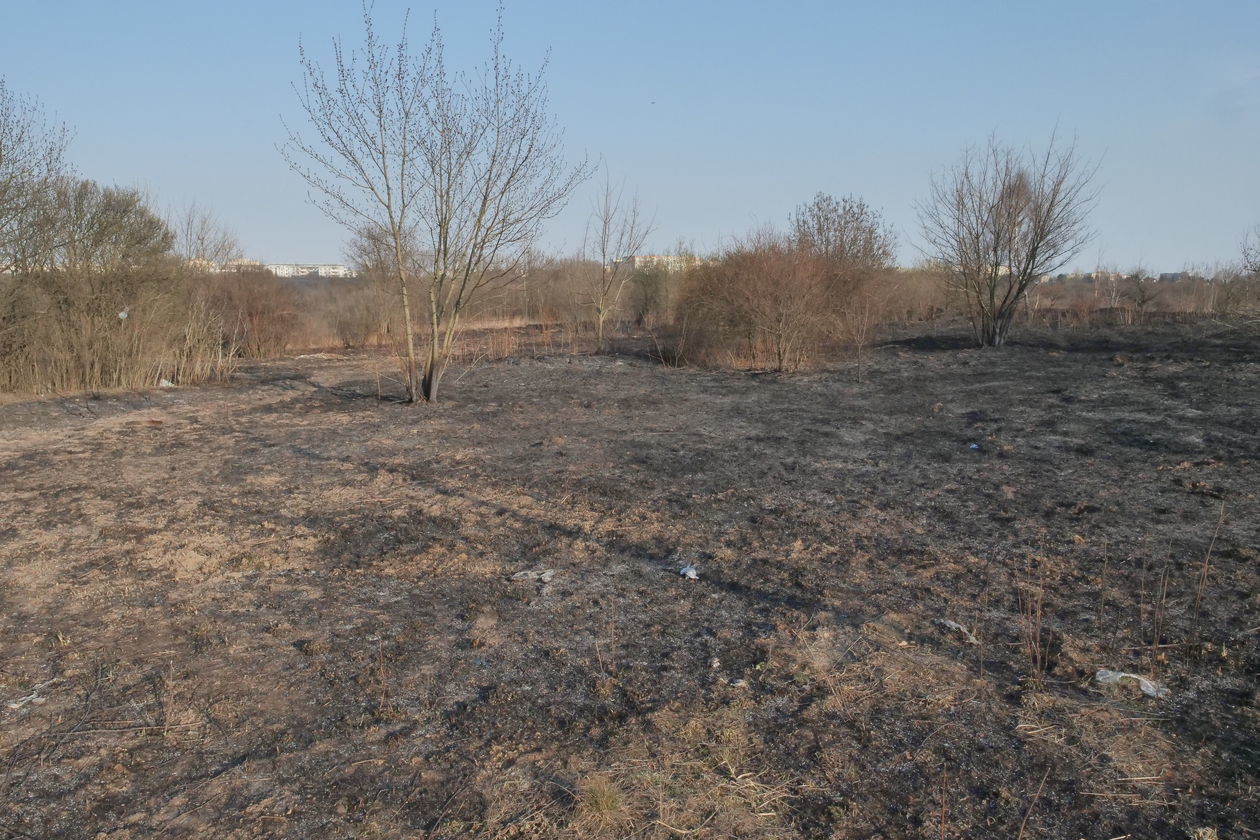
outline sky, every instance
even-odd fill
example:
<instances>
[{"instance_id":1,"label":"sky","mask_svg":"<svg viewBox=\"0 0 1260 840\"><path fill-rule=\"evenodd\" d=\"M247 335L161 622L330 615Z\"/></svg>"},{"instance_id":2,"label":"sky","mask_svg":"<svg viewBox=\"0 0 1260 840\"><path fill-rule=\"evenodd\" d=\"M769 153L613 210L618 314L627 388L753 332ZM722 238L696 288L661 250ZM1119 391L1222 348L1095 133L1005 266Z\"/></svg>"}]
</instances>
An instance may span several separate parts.
<instances>
[{"instance_id":1,"label":"sky","mask_svg":"<svg viewBox=\"0 0 1260 840\"><path fill-rule=\"evenodd\" d=\"M639 201L655 225L644 251L716 251L758 227L786 225L792 210L819 192L860 196L892 225L903 265L922 259L916 205L927 197L931 178L956 162L966 148L989 140L1042 150L1053 133L1098 165L1094 237L1072 266L1171 271L1234 260L1244 236L1260 218L1260 0L1174 0L831 2L505 0L505 53L528 69L546 65L550 102L571 159L592 159ZM327 59L334 37L353 49L362 35L360 0L0 0L0 75L14 92L31 95L75 133L68 155L83 177L148 190L157 206L169 212L196 201L236 234L249 256L268 262L343 262L348 235L309 202L305 181L289 170L277 148L302 120L293 86L301 81L298 44ZM375 1L377 32L392 39L410 7L412 41L422 45L436 16L452 67L471 69L487 57L494 0ZM600 179L591 179L548 226L540 246L555 254L578 249Z\"/></svg>"}]
</instances>

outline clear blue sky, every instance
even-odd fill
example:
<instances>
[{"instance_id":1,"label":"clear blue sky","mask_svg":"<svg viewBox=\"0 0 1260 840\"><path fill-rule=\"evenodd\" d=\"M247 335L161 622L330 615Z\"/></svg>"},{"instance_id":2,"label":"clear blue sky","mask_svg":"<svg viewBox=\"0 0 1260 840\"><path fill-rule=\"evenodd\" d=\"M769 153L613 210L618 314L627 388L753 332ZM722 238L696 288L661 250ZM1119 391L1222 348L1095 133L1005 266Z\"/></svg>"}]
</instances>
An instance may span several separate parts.
<instances>
[{"instance_id":1,"label":"clear blue sky","mask_svg":"<svg viewBox=\"0 0 1260 840\"><path fill-rule=\"evenodd\" d=\"M925 197L930 175L991 134L1013 144L1042 143L1056 127L1100 163L1101 198L1092 220L1099 237L1075 263L1170 270L1237 257L1239 239L1260 220L1260 4L1257 0L1089 0L1085 2L840 2L606 2L602 0L517 0L506 7L507 53L528 67L537 65L549 48L551 100L572 153L602 159L657 218L649 250L670 250L680 238L706 251L766 223L783 224L792 208L818 191L861 195L896 227L903 263L917 259L915 203ZM297 40L323 55L334 35L358 43L359 0L220 0L214 3L179 0L0 0L0 72L13 90L31 94L76 131L70 157L88 178L147 188L164 208L195 200L215 211L255 257L268 261L342 261L345 234L306 202L305 184L287 169L275 147L286 138L280 116L299 119L291 84L299 79ZM422 43L435 10L454 66L471 66L484 57L495 8L492 0L411 3L413 40ZM589 184L549 228L544 247L562 251L578 246L594 192ZM378 26L387 36L397 31L406 2L376 0Z\"/></svg>"}]
</instances>

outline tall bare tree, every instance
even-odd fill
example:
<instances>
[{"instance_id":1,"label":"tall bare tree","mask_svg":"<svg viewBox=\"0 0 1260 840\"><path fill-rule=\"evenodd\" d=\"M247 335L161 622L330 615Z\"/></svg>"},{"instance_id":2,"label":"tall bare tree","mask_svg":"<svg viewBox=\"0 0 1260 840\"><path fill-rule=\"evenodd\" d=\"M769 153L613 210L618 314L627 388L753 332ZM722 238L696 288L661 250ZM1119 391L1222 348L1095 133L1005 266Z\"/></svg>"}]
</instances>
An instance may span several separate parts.
<instances>
[{"instance_id":1,"label":"tall bare tree","mask_svg":"<svg viewBox=\"0 0 1260 840\"><path fill-rule=\"evenodd\" d=\"M202 261L220 267L229 261L243 256L243 251L236 237L222 225L212 212L193 202L167 220L168 225L174 233L175 239L174 249L177 256L185 261Z\"/></svg>"},{"instance_id":2,"label":"tall bare tree","mask_svg":"<svg viewBox=\"0 0 1260 840\"><path fill-rule=\"evenodd\" d=\"M549 108L544 77L546 63L533 75L520 70L503 53L502 8L491 35L491 57L487 64L469 77L449 73L445 65L441 32L435 27L428 47L431 84L424 102L427 128L421 139L430 188L427 207L421 215L420 251L431 254L427 283L429 302L429 344L422 384L423 398L434 401L462 315L482 293L519 279L543 223L561 211L575 188L591 174L586 160L572 166L565 165L560 131Z\"/></svg>"},{"instance_id":3,"label":"tall bare tree","mask_svg":"<svg viewBox=\"0 0 1260 840\"><path fill-rule=\"evenodd\" d=\"M406 34L406 21L397 45L380 42L367 4L363 8L364 44L359 50L347 53L339 39L333 42L334 65L328 72L299 45L304 86L297 90L300 104L314 136L310 140L289 127L289 142L281 149L288 163L315 190L313 199L328 216L353 232L366 231L371 238L387 243L403 316L407 399L414 402L420 394L406 255L410 249L417 223L416 203L423 200L427 185L421 152L414 139L423 132L424 115L421 100L430 85L427 56L413 57Z\"/></svg>"},{"instance_id":4,"label":"tall bare tree","mask_svg":"<svg viewBox=\"0 0 1260 840\"><path fill-rule=\"evenodd\" d=\"M49 217L48 208L55 180L65 171L64 152L69 139L68 128L47 122L38 100L14 93L0 77L0 272L18 270L34 252L44 252L51 243L43 241L41 222Z\"/></svg>"},{"instance_id":5,"label":"tall bare tree","mask_svg":"<svg viewBox=\"0 0 1260 840\"><path fill-rule=\"evenodd\" d=\"M608 320L618 310L625 288L635 271L628 259L641 249L652 228L652 222L643 218L637 195L626 200L623 187L614 188L606 172L604 182L599 190L591 217L588 222L582 255L597 264L586 280L594 316L597 352L605 350L605 330Z\"/></svg>"},{"instance_id":6,"label":"tall bare tree","mask_svg":"<svg viewBox=\"0 0 1260 840\"><path fill-rule=\"evenodd\" d=\"M991 139L985 147L969 149L957 165L932 181L929 199L918 210L925 242L930 255L948 267L953 281L966 300L978 342L983 346L1002 346L1022 298L1039 277L1058 271L1094 237L1086 221L1098 195L1092 184L1098 167L1082 160L1074 145L1060 147L1052 137L1044 153L1024 152Z\"/></svg>"},{"instance_id":7,"label":"tall bare tree","mask_svg":"<svg viewBox=\"0 0 1260 840\"><path fill-rule=\"evenodd\" d=\"M503 55L502 9L492 32L490 60L472 74L452 73L446 66L442 33L436 25L422 54L412 54L405 32L394 45L385 45L377 36L366 3L363 10L365 37L363 48L348 53L335 41L332 71L327 72L303 50L304 83L298 95L314 137L308 140L291 130L285 151L290 164L321 197L319 203L327 214L352 230L373 229L391 245L404 324L410 400L434 401L462 318L483 292L519 279L521 265L543 222L560 212L575 186L589 174L585 163L569 168L564 164L559 131L549 111L543 73L525 74ZM409 281L412 263L424 267L418 280L424 292L427 347L419 373Z\"/></svg>"}]
</instances>

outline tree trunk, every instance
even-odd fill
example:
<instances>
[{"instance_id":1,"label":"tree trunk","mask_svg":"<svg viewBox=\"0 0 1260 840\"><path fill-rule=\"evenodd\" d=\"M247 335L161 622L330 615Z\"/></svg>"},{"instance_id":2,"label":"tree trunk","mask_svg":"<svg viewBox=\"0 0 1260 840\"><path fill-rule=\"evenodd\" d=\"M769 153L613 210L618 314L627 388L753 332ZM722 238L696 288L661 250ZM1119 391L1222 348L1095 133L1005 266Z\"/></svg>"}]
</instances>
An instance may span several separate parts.
<instances>
[{"instance_id":1,"label":"tree trunk","mask_svg":"<svg viewBox=\"0 0 1260 840\"><path fill-rule=\"evenodd\" d=\"M414 404L417 400L417 362L415 350L414 330L405 273L402 264L401 249L396 242L396 258L398 262L398 275L404 324L404 332L406 348L406 379L407 401Z\"/></svg>"},{"instance_id":2,"label":"tree trunk","mask_svg":"<svg viewBox=\"0 0 1260 840\"><path fill-rule=\"evenodd\" d=\"M440 381L442 376L444 364L436 364L432 366L426 365L426 369L420 383L420 392L423 399L427 402L432 403L436 403L438 396Z\"/></svg>"},{"instance_id":3,"label":"tree trunk","mask_svg":"<svg viewBox=\"0 0 1260 840\"><path fill-rule=\"evenodd\" d=\"M979 332L980 336L980 343L982 347L998 347L1003 344L1005 337L1005 332L1002 328L1002 319L984 311L981 315Z\"/></svg>"},{"instance_id":4,"label":"tree trunk","mask_svg":"<svg viewBox=\"0 0 1260 840\"><path fill-rule=\"evenodd\" d=\"M420 396L425 402L436 403L438 398L440 384L448 357L439 346L436 339L431 342L420 385Z\"/></svg>"},{"instance_id":5,"label":"tree trunk","mask_svg":"<svg viewBox=\"0 0 1260 840\"><path fill-rule=\"evenodd\" d=\"M989 347L1000 347L1005 345L1012 318L1008 315L1000 315L996 317L985 317L982 329L982 346Z\"/></svg>"}]
</instances>

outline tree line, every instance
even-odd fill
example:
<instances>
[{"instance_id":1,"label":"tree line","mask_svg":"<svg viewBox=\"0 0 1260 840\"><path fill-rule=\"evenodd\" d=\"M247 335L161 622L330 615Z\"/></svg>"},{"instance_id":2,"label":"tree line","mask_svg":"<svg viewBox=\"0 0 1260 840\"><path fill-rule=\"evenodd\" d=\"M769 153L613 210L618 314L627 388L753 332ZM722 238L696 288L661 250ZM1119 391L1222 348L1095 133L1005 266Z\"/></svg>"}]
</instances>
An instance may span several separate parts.
<instances>
[{"instance_id":1,"label":"tree line","mask_svg":"<svg viewBox=\"0 0 1260 840\"><path fill-rule=\"evenodd\" d=\"M1042 294L1045 278L1067 266L1093 237L1088 218L1097 198L1096 166L1053 135L1041 151L1013 148L992 137L935 177L918 209L925 259L916 271L897 269L894 231L862 197L819 194L799 206L782 229L758 229L711 256L688 255L671 269L631 264L654 229L653 221L605 169L581 248L573 255L547 259L534 249L541 230L595 171L589 160L568 161L547 97L546 64L526 71L505 55L501 15L492 32L487 62L469 73L448 67L442 30L436 25L418 50L407 38L382 39L366 3L360 43L335 42L327 67L300 45L299 123L287 126L284 159L309 187L319 208L347 230L358 279L303 287L261 274L210 275L195 269L240 257L239 246L212 215L194 205L170 217L155 211L151 197L132 188L102 185L78 175L66 160L70 131L46 118L38 103L0 84L0 390L50 391L192 382L227 376L239 357L282 352L299 340L395 346L406 399L435 402L465 326L488 318L537 324L548 341L555 324L566 323L571 341L588 331L591 349L604 352L621 326L647 331L662 361L795 369L836 348L860 355L883 323L955 312L969 319L979 346L1000 347ZM1245 242L1228 297L1249 304L1260 269L1260 228ZM1129 296L1146 298L1150 289L1139 279Z\"/></svg>"}]
</instances>

